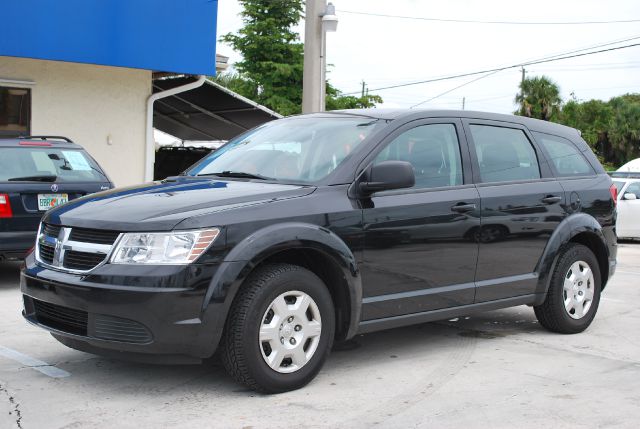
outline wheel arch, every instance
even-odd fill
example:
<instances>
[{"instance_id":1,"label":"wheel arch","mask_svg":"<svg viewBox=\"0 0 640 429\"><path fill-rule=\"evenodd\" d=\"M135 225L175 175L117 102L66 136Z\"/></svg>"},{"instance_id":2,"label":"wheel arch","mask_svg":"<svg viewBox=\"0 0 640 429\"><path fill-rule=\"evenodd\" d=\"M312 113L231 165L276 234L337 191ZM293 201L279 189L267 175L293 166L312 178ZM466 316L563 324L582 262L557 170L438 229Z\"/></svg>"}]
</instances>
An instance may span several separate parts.
<instances>
[{"instance_id":1,"label":"wheel arch","mask_svg":"<svg viewBox=\"0 0 640 429\"><path fill-rule=\"evenodd\" d=\"M536 305L541 304L544 300L550 285L551 277L557 263L562 248L571 243L578 243L586 246L593 252L598 261L602 282L603 289L609 277L609 251L606 245L606 240L600 224L590 215L583 213L577 213L567 217L560 223L551 236L535 270L538 274L538 283L536 289L537 300Z\"/></svg>"},{"instance_id":2,"label":"wheel arch","mask_svg":"<svg viewBox=\"0 0 640 429\"><path fill-rule=\"evenodd\" d=\"M218 326L223 327L230 308L238 292L251 273L265 264L274 263L289 263L309 269L323 281L331 293L336 311L336 339L348 339L355 335L360 320L362 296L362 285L355 257L347 245L332 231L316 225L292 222L273 225L261 229L246 237L231 250L212 279L203 304L203 315L211 304L218 304ZM218 343L223 329L218 329L213 342Z\"/></svg>"}]
</instances>

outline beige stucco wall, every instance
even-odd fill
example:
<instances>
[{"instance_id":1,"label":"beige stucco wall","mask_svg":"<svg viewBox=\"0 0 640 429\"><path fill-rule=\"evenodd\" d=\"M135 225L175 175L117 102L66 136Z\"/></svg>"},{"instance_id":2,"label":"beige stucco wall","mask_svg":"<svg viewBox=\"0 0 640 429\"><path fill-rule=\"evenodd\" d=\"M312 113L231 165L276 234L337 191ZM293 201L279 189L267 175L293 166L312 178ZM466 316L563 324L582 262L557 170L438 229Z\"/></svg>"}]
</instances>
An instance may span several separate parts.
<instances>
[{"instance_id":1,"label":"beige stucco wall","mask_svg":"<svg viewBox=\"0 0 640 429\"><path fill-rule=\"evenodd\" d=\"M103 167L118 187L142 182L144 177L144 165L146 101L151 92L151 72L145 70L7 57L0 56L0 86L4 79L35 81L32 87L32 105L31 134L36 135L46 134L67 136L84 147Z\"/></svg>"}]
</instances>

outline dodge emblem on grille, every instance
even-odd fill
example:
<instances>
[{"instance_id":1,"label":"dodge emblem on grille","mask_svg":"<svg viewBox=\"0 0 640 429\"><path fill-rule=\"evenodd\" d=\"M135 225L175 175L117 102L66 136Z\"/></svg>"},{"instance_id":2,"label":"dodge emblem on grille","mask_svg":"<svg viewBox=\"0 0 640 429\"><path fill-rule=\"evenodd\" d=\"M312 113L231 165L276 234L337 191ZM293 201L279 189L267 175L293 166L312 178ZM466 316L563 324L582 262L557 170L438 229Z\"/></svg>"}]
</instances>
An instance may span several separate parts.
<instances>
[{"instance_id":1,"label":"dodge emblem on grille","mask_svg":"<svg viewBox=\"0 0 640 429\"><path fill-rule=\"evenodd\" d=\"M50 189L51 189L52 192L57 192L59 188L59 187L56 183L52 184Z\"/></svg>"}]
</instances>

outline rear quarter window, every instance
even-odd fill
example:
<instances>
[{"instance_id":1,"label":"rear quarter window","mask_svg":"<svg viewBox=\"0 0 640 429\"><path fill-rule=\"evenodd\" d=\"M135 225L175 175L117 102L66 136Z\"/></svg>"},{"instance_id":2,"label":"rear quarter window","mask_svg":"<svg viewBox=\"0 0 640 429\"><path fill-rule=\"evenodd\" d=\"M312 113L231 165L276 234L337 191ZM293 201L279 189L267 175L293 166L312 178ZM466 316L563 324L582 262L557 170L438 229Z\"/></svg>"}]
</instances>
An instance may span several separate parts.
<instances>
[{"instance_id":1,"label":"rear quarter window","mask_svg":"<svg viewBox=\"0 0 640 429\"><path fill-rule=\"evenodd\" d=\"M562 137L536 132L532 132L535 138L538 142L545 150L550 159L553 168L557 176L563 177L574 176L592 175L596 173L577 147L570 141Z\"/></svg>"}]
</instances>

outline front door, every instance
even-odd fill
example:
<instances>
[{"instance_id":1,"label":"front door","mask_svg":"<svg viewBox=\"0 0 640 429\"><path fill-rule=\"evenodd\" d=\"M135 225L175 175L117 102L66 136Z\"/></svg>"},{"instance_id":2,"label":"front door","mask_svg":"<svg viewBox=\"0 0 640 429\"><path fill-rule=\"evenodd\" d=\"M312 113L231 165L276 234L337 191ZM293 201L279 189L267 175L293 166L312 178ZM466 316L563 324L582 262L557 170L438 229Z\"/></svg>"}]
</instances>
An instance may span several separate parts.
<instances>
[{"instance_id":1,"label":"front door","mask_svg":"<svg viewBox=\"0 0 640 429\"><path fill-rule=\"evenodd\" d=\"M364 296L362 321L471 304L474 300L474 276L479 246L467 232L479 226L479 195L471 180L468 148L460 144L463 133L460 121L456 119L424 120L404 126L391 135L378 149L373 164L388 160L399 160L412 162L417 180L413 188L377 193L363 203L364 237L365 242L364 259L361 269Z\"/></svg>"}]
</instances>

